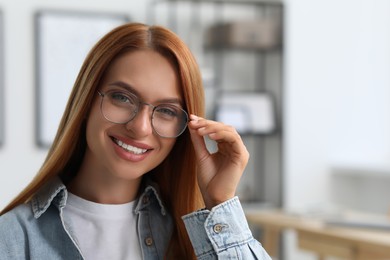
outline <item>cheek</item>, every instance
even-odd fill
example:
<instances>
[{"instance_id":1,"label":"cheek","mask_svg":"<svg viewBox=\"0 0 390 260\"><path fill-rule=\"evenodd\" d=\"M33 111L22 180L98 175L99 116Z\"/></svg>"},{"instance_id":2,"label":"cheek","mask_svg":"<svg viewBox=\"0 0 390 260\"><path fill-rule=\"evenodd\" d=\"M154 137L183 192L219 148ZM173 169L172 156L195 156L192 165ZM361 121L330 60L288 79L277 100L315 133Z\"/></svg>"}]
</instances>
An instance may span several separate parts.
<instances>
[{"instance_id":1,"label":"cheek","mask_svg":"<svg viewBox=\"0 0 390 260\"><path fill-rule=\"evenodd\" d=\"M105 121L103 117L101 115L99 106L95 103L90 112L87 119L86 131L87 141L90 144L97 141L103 137L99 137L102 133L105 128Z\"/></svg>"}]
</instances>

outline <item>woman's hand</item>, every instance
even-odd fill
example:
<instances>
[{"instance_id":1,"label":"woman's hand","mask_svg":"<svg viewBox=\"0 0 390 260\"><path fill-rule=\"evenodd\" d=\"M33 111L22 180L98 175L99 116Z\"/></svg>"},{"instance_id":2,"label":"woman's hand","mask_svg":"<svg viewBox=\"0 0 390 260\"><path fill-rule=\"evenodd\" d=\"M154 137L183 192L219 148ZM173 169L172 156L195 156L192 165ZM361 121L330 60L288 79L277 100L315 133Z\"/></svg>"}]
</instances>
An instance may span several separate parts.
<instances>
[{"instance_id":1,"label":"woman's hand","mask_svg":"<svg viewBox=\"0 0 390 260\"><path fill-rule=\"evenodd\" d=\"M193 115L190 116L189 128L198 163L198 180L201 192L207 208L209 209L235 196L237 186L249 159L249 154L240 136L235 129L222 123L204 119ZM218 151L212 154L207 150L204 138L206 136L217 142Z\"/></svg>"}]
</instances>

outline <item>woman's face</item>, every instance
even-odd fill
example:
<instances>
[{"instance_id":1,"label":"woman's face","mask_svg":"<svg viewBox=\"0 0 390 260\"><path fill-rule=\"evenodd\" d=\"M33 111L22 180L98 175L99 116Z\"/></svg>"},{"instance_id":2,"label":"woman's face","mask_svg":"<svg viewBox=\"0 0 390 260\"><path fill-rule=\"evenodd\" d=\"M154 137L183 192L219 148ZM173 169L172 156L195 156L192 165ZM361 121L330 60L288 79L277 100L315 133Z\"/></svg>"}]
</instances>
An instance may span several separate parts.
<instances>
[{"instance_id":1,"label":"woman's face","mask_svg":"<svg viewBox=\"0 0 390 260\"><path fill-rule=\"evenodd\" d=\"M133 119L125 124L116 124L109 121L102 115L100 106L102 98L96 91L96 97L93 103L87 122L87 148L83 167L87 163L87 169L111 178L123 179L128 181L138 179L143 175L160 164L168 155L175 143L176 138L162 138L154 132L151 123L152 106L141 105L139 111ZM176 70L169 60L155 51L147 50L126 53L115 60L109 67L98 89L102 93L113 93L134 94L145 103L156 105L169 102L176 106L182 107L183 101L180 94L180 86ZM107 95L103 98L108 99Z\"/></svg>"}]
</instances>

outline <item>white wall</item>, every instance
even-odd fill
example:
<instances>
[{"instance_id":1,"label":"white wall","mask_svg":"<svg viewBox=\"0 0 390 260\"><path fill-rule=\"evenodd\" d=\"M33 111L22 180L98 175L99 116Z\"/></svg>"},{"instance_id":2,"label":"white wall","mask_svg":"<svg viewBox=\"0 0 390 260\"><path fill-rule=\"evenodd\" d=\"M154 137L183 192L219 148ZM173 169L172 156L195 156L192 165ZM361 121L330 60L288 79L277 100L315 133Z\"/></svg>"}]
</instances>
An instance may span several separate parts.
<instances>
[{"instance_id":1,"label":"white wall","mask_svg":"<svg viewBox=\"0 0 390 260\"><path fill-rule=\"evenodd\" d=\"M286 4L285 108L285 131L284 200L286 208L290 210L323 210L329 208L344 206L370 210L383 213L388 211L390 206L390 190L384 188L390 184L390 29L390 1L383 0L288 0ZM298 253L293 238L287 246L288 259L313 259L311 255ZM364 178L386 180L388 185L373 185L374 182L354 181L356 174L362 175L364 171ZM352 179L340 181L340 177L333 175L339 173L339 168ZM334 194L334 186L336 178L338 192Z\"/></svg>"},{"instance_id":2,"label":"white wall","mask_svg":"<svg viewBox=\"0 0 390 260\"><path fill-rule=\"evenodd\" d=\"M308 206L329 201L329 174L333 168L370 169L374 170L390 171L390 73L390 32L388 28L390 21L390 2L385 0L372 1L368 0L335 0L329 1L289 0L286 8L285 119L285 175L285 206L290 207Z\"/></svg>"}]
</instances>

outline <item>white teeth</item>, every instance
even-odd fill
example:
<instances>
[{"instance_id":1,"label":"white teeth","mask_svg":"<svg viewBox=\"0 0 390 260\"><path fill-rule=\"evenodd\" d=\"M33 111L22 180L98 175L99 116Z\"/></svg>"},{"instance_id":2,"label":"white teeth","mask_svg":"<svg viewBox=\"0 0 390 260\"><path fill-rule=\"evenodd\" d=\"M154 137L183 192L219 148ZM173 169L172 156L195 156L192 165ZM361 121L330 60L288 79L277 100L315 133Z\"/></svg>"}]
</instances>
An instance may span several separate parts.
<instances>
[{"instance_id":1,"label":"white teeth","mask_svg":"<svg viewBox=\"0 0 390 260\"><path fill-rule=\"evenodd\" d=\"M147 150L148 149L143 149L132 146L121 141L116 139L113 140L120 146L127 151L131 152L135 154L142 154L146 152Z\"/></svg>"}]
</instances>

